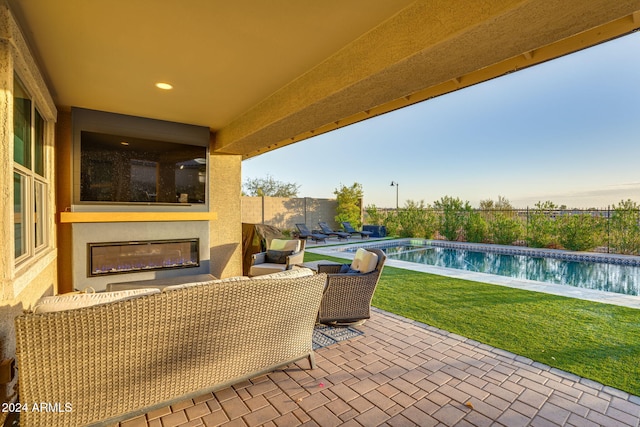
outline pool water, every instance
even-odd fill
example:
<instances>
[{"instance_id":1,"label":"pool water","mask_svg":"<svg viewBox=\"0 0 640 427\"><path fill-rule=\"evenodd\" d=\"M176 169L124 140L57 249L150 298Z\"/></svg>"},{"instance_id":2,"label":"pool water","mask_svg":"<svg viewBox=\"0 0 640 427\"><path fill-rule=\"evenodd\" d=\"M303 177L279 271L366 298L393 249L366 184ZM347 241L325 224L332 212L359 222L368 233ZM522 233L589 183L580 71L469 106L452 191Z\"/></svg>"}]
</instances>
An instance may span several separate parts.
<instances>
[{"instance_id":1,"label":"pool water","mask_svg":"<svg viewBox=\"0 0 640 427\"><path fill-rule=\"evenodd\" d=\"M557 259L504 254L457 249L434 247L398 245L382 249L390 259L399 260L429 265L505 276L520 279L525 279L543 282L618 293L628 295L640 295L640 267L596 262L582 262Z\"/></svg>"}]
</instances>

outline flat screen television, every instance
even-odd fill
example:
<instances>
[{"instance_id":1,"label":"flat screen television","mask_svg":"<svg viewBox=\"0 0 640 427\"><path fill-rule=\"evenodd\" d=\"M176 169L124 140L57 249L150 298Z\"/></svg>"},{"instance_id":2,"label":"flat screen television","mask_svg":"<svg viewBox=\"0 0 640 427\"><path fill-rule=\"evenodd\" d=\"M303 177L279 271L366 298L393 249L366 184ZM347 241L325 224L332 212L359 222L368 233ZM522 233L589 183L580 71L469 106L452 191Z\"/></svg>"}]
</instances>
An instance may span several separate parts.
<instances>
[{"instance_id":1,"label":"flat screen television","mask_svg":"<svg viewBox=\"0 0 640 427\"><path fill-rule=\"evenodd\" d=\"M80 202L196 204L206 204L207 156L207 147L97 132L83 131L80 134Z\"/></svg>"}]
</instances>

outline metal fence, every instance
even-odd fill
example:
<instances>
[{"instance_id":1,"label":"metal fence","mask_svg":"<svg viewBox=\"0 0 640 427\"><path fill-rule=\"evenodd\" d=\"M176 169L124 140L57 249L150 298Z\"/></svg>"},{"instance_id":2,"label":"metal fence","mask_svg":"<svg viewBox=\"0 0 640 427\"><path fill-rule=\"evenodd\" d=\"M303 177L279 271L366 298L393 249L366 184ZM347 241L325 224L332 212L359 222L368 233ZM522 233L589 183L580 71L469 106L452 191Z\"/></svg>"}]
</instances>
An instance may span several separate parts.
<instances>
[{"instance_id":1,"label":"metal fence","mask_svg":"<svg viewBox=\"0 0 640 427\"><path fill-rule=\"evenodd\" d=\"M507 244L525 246L572 249L566 247L569 240L581 238L593 243L589 249L573 249L602 252L640 255L640 209L616 209L608 207L599 209L543 209L535 208L513 209L465 209L456 211L428 208L422 210L422 218L431 218L434 233L433 238L440 239L447 239L442 232L443 223L452 218L458 218L460 225L456 241L479 241L466 238L470 217L481 218L478 222L487 224L487 233L482 242L497 244L491 232L492 226L494 231L508 219L518 230L518 238ZM402 220L410 209L377 208L378 222L382 222L392 234L402 234L403 228ZM365 214L365 225L371 218L370 214Z\"/></svg>"}]
</instances>

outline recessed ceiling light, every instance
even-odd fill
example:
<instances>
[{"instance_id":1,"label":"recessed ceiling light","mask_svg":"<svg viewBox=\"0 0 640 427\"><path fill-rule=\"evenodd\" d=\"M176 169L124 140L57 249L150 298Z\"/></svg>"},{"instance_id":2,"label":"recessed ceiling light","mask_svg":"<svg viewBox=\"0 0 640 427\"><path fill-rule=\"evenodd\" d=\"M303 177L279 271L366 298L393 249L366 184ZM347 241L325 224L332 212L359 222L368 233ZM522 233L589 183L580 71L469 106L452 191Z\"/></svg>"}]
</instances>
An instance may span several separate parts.
<instances>
[{"instance_id":1,"label":"recessed ceiling light","mask_svg":"<svg viewBox=\"0 0 640 427\"><path fill-rule=\"evenodd\" d=\"M163 82L158 82L160 83L156 83L155 86L161 89L165 90L169 90L173 88L173 87L171 84Z\"/></svg>"}]
</instances>

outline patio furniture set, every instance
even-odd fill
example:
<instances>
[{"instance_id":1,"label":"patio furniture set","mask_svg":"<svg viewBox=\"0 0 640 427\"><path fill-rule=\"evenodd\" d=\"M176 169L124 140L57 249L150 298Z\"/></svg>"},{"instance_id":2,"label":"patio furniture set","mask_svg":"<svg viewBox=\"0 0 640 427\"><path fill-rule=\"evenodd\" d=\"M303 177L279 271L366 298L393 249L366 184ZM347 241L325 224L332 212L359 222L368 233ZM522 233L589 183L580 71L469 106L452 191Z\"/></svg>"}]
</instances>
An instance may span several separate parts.
<instances>
[{"instance_id":1,"label":"patio furniture set","mask_svg":"<svg viewBox=\"0 0 640 427\"><path fill-rule=\"evenodd\" d=\"M60 402L64 411L29 411L21 414L21 426L107 425L235 384L307 358L311 368L315 368L312 340L314 326L319 322L334 323L362 321L369 318L371 299L386 258L383 252L376 249L359 251L350 265L325 265L321 262L316 264L317 272L305 267L302 262L304 240L274 242L281 252L293 251L284 257L284 267L277 273L235 277L164 286L162 290L145 287L104 293L63 295L43 298L29 311L15 319L20 401L27 402Z\"/></svg>"},{"instance_id":2,"label":"patio furniture set","mask_svg":"<svg viewBox=\"0 0 640 427\"><path fill-rule=\"evenodd\" d=\"M249 271L249 276L256 276L290 270L296 268L309 268L319 273L327 273L327 280L319 310L318 319L319 323L353 323L368 319L371 301L386 259L384 252L379 249L358 249L351 264L347 265L324 260L303 263L305 240L288 240L272 239L266 252L257 253L252 256L252 265Z\"/></svg>"}]
</instances>

